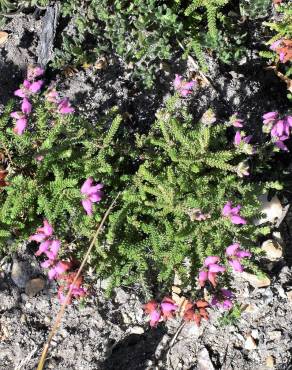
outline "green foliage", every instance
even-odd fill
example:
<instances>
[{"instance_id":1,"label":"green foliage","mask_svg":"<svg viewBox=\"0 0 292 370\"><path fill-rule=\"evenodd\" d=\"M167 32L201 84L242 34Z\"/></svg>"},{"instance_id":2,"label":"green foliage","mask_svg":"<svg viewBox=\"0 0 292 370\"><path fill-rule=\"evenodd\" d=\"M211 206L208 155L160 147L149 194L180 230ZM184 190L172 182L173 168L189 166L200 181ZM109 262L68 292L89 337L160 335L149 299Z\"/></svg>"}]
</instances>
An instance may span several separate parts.
<instances>
[{"instance_id":1,"label":"green foliage","mask_svg":"<svg viewBox=\"0 0 292 370\"><path fill-rule=\"evenodd\" d=\"M203 51L206 46L205 39L207 35L212 40L213 44L208 43L208 47L212 47L218 38L217 23L220 9L230 0L195 0L186 2L178 1L140 0L131 1L121 0L110 1L106 0L77 1L67 0L62 3L62 11L63 17L72 17L68 27L69 31L64 30L62 37L62 44L56 55L53 65L57 68L66 64L80 65L95 62L98 57L113 51L120 57L126 65L134 65L134 77L143 81L146 86L150 86L154 79L161 60L170 60L177 46L177 39L181 42L186 50L196 56L202 67L207 67L203 55Z\"/></svg>"},{"instance_id":2,"label":"green foliage","mask_svg":"<svg viewBox=\"0 0 292 370\"><path fill-rule=\"evenodd\" d=\"M239 304L235 304L231 310L226 312L220 317L218 321L221 326L236 325L236 324L239 320L241 316L242 310L241 306Z\"/></svg>"},{"instance_id":3,"label":"green foliage","mask_svg":"<svg viewBox=\"0 0 292 370\"><path fill-rule=\"evenodd\" d=\"M119 172L119 165L126 168L123 144L115 135L120 128L121 118L113 111L97 124L87 122L82 119L72 115L64 116L54 113L54 107L43 99L38 97L34 102L35 109L29 120L29 129L21 136L16 135L12 130L12 121L9 116L12 109L12 104L8 105L0 120L0 152L4 154L5 160L9 162L7 179L9 186L0 188L0 250L7 250L7 238L11 240L11 247L16 246L19 241L27 240L28 236L41 224L44 218L48 219L54 226L56 233L65 243L74 241L75 247L83 248L84 242L90 238L97 223L106 208L107 201L97 204L94 218L87 217L81 205L81 199L80 188L85 179L91 176L97 181L106 184L105 191L114 195L127 180L125 174ZM43 156L43 160L37 160L38 156Z\"/></svg>"},{"instance_id":4,"label":"green foliage","mask_svg":"<svg viewBox=\"0 0 292 370\"><path fill-rule=\"evenodd\" d=\"M265 17L268 15L268 11L271 6L271 0L240 0L240 11L242 16L246 16L252 19L256 19Z\"/></svg>"},{"instance_id":5,"label":"green foliage","mask_svg":"<svg viewBox=\"0 0 292 370\"><path fill-rule=\"evenodd\" d=\"M158 280L171 284L176 270L186 284L190 283L189 276L196 276L204 258L209 255L219 255L224 257L224 249L236 239L248 248L253 247L259 235L267 229L254 227L251 220L258 214L258 204L257 196L264 191L265 184L246 182L237 176L237 166L244 158L243 152L229 144L225 135L227 126L222 124L207 127L200 123L194 123L191 118L177 106L178 101L174 98L168 101L166 108L158 112L156 121L149 135L137 138L137 146L141 148L141 155L143 162L134 176L130 187L124 191L121 202L122 207L111 214L107 238L108 252L102 267L108 266L114 285L133 283L144 275L157 276ZM248 224L241 227L234 225L227 219L221 216L222 207L229 200L242 205L242 215L249 220ZM211 217L203 222L196 221L190 216L198 209L205 213L210 213Z\"/></svg>"},{"instance_id":6,"label":"green foliage","mask_svg":"<svg viewBox=\"0 0 292 370\"><path fill-rule=\"evenodd\" d=\"M179 98L175 96L167 101L165 108L157 112L157 119L148 135L137 136L135 145L121 125L121 118L114 110L97 124L88 122L75 115L63 116L56 113L52 104L39 97L34 97L34 111L29 118L29 128L22 136L14 135L9 114L13 109L13 103L9 104L0 120L0 150L9 164L7 180L10 184L0 189L0 251L7 253L7 245L13 248L30 236L44 219L48 219L55 229L55 235L62 240L62 251L65 256L74 252L77 258L81 259L95 228L112 199L121 191L121 195L96 245L90 261L99 276L111 278L111 287L140 281L146 292L149 281L154 280L170 285L176 271L186 285L190 285L190 276L196 276L204 258L209 255L218 255L224 258L225 248L234 241L242 242L243 247L253 249L256 245L258 236L269 232L269 227L255 227L251 221L258 216L259 196L269 187L280 188L278 183L250 182L238 176L238 165L247 159L241 146L235 148L225 135L230 123L207 126L200 122L195 123L190 115L181 107ZM90 176L105 184L105 199L94 207L94 217L87 217L81 205L80 186ZM247 225L234 225L220 214L227 200L243 205L241 213L248 221ZM204 221L197 221L193 216L198 210L211 216ZM41 155L43 160L36 159Z\"/></svg>"},{"instance_id":7,"label":"green foliage","mask_svg":"<svg viewBox=\"0 0 292 370\"><path fill-rule=\"evenodd\" d=\"M45 7L49 4L49 0L4 0L0 0L0 11L4 11L9 13L11 11L15 11L19 9L32 7L35 6Z\"/></svg>"}]
</instances>

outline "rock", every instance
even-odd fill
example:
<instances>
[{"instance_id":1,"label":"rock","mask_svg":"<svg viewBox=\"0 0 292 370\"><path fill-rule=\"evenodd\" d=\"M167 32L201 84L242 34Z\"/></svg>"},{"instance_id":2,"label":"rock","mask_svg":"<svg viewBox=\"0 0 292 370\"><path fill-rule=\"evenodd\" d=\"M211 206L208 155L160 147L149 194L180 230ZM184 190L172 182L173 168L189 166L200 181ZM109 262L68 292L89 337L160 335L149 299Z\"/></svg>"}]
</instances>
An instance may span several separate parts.
<instances>
[{"instance_id":1,"label":"rock","mask_svg":"<svg viewBox=\"0 0 292 370\"><path fill-rule=\"evenodd\" d=\"M129 329L128 331L131 333L129 334L136 334L140 335L144 333L144 331L143 327L138 326L135 326L130 328Z\"/></svg>"},{"instance_id":2,"label":"rock","mask_svg":"<svg viewBox=\"0 0 292 370\"><path fill-rule=\"evenodd\" d=\"M266 359L266 366L270 368L274 368L274 364L275 362L273 356L269 355Z\"/></svg>"},{"instance_id":3,"label":"rock","mask_svg":"<svg viewBox=\"0 0 292 370\"><path fill-rule=\"evenodd\" d=\"M11 277L14 283L20 288L24 288L26 285L31 276L31 267L29 263L21 261L19 261L15 259L12 266Z\"/></svg>"},{"instance_id":4,"label":"rock","mask_svg":"<svg viewBox=\"0 0 292 370\"><path fill-rule=\"evenodd\" d=\"M215 370L215 369L209 355L209 353L205 347L203 347L199 352L197 356L197 370Z\"/></svg>"},{"instance_id":5,"label":"rock","mask_svg":"<svg viewBox=\"0 0 292 370\"><path fill-rule=\"evenodd\" d=\"M25 293L30 297L32 297L34 296L42 290L44 289L45 285L45 281L43 278L39 277L40 278L36 278L32 279L26 283L25 289Z\"/></svg>"},{"instance_id":6,"label":"rock","mask_svg":"<svg viewBox=\"0 0 292 370\"><path fill-rule=\"evenodd\" d=\"M282 247L277 241L273 240L270 239L263 242L262 246L262 250L265 251L266 255L267 258L271 260L276 260L281 258L283 253L282 248Z\"/></svg>"},{"instance_id":7,"label":"rock","mask_svg":"<svg viewBox=\"0 0 292 370\"><path fill-rule=\"evenodd\" d=\"M248 350L255 350L257 347L257 345L254 338L250 335L249 334L246 338L244 345L244 348Z\"/></svg>"},{"instance_id":8,"label":"rock","mask_svg":"<svg viewBox=\"0 0 292 370\"><path fill-rule=\"evenodd\" d=\"M268 332L269 339L272 340L276 340L276 341L280 340L282 335L281 331L270 331L272 332Z\"/></svg>"},{"instance_id":9,"label":"rock","mask_svg":"<svg viewBox=\"0 0 292 370\"><path fill-rule=\"evenodd\" d=\"M254 220L254 225L259 225L268 222L275 223L277 219L278 220L282 218L283 210L281 203L278 197L274 196L269 202L266 194L259 197L259 202L260 200L261 204L260 212L266 215L259 219Z\"/></svg>"},{"instance_id":10,"label":"rock","mask_svg":"<svg viewBox=\"0 0 292 370\"><path fill-rule=\"evenodd\" d=\"M251 336L255 339L258 339L259 337L259 333L257 329L253 329L251 332Z\"/></svg>"},{"instance_id":11,"label":"rock","mask_svg":"<svg viewBox=\"0 0 292 370\"><path fill-rule=\"evenodd\" d=\"M250 304L248 305L245 307L244 307L243 311L249 313L254 313L257 309L257 308L254 304Z\"/></svg>"},{"instance_id":12,"label":"rock","mask_svg":"<svg viewBox=\"0 0 292 370\"><path fill-rule=\"evenodd\" d=\"M260 277L256 275L249 273L248 273L244 271L244 272L241 273L241 277L245 280L249 282L254 288L260 288L269 286L271 282L269 278L265 276Z\"/></svg>"}]
</instances>

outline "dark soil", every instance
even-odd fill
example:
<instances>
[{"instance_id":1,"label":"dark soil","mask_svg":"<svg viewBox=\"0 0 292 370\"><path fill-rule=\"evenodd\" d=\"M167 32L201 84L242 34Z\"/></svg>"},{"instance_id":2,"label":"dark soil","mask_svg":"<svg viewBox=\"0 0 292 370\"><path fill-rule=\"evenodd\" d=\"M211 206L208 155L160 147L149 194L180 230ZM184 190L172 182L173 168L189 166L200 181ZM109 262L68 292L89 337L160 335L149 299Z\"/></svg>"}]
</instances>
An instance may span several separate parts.
<instances>
[{"instance_id":1,"label":"dark soil","mask_svg":"<svg viewBox=\"0 0 292 370\"><path fill-rule=\"evenodd\" d=\"M214 312L209 323L204 322L199 329L192 324L185 324L181 329L181 322L173 320L154 329L150 329L143 314L142 305L145 299L138 286L126 289L118 288L111 299L104 298L105 281L99 282L88 274L87 280L92 285L92 292L83 307L75 304L68 308L60 329L54 340L50 349L46 368L57 370L136 370L157 369L210 370L214 369L229 370L267 370L267 359L273 362L273 369L284 370L292 369L292 302L289 292L292 288L292 271L283 258L276 263L272 263L271 285L264 288L253 288L235 275L233 285L243 310L240 320L224 325L218 320L222 313ZM29 297L22 287L30 279L41 274L36 259L27 252L25 246L13 260L3 259L0 264L0 370L31 370L36 368L41 351L59 307L55 285L47 283L46 288L34 297ZM175 73L186 75L192 67L181 60L178 54L176 59L169 63L169 71L163 71L154 88L148 91L132 82L130 72L114 57L108 61L108 66L100 71L93 68L77 70L69 77L62 73L58 74L49 70L48 74L57 80L64 95L68 95L77 109L94 122L115 104L120 108L130 131L147 131L156 112L172 89L171 83ZM255 135L260 135L261 116L264 112L277 109L284 112L288 105L285 87L271 71L265 70L261 60L255 56L238 67L235 71L209 60L210 71L208 75L211 84L202 88L197 87L194 94L186 102L197 119L211 106L218 118L223 119L236 112L247 122L248 129ZM36 62L38 54L38 36L41 32L42 13L10 19L3 30L9 32L8 41L0 47L0 111L13 94L24 75L27 64ZM286 244L284 256L289 255L286 248L291 248L291 217L287 216L282 228ZM14 276L14 283L11 278L12 264L19 264L22 259L25 263L20 269L21 284ZM246 341L250 334L254 340L254 349L245 349Z\"/></svg>"}]
</instances>

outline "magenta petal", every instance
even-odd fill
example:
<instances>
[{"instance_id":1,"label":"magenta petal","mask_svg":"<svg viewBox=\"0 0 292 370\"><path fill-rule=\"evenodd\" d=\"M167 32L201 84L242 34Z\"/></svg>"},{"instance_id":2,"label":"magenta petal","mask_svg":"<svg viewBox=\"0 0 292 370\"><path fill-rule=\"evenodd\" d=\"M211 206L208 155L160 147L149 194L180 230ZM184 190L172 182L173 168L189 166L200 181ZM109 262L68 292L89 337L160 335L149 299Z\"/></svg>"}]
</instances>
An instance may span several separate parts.
<instances>
[{"instance_id":1,"label":"magenta petal","mask_svg":"<svg viewBox=\"0 0 292 370\"><path fill-rule=\"evenodd\" d=\"M49 223L47 220L44 220L43 223L43 227L39 227L37 232L44 233L47 237L52 236L52 235L54 231L53 227Z\"/></svg>"},{"instance_id":2,"label":"magenta petal","mask_svg":"<svg viewBox=\"0 0 292 370\"><path fill-rule=\"evenodd\" d=\"M92 203L89 199L85 199L83 200L82 201L82 205L88 216L92 216Z\"/></svg>"},{"instance_id":3,"label":"magenta petal","mask_svg":"<svg viewBox=\"0 0 292 370\"><path fill-rule=\"evenodd\" d=\"M227 289L222 288L221 291L224 296L224 297L228 298L232 298L233 296L233 295L232 291L231 291Z\"/></svg>"},{"instance_id":4,"label":"magenta petal","mask_svg":"<svg viewBox=\"0 0 292 370\"><path fill-rule=\"evenodd\" d=\"M45 268L49 268L52 264L52 261L51 260L47 260L41 263L41 267Z\"/></svg>"},{"instance_id":5,"label":"magenta petal","mask_svg":"<svg viewBox=\"0 0 292 370\"><path fill-rule=\"evenodd\" d=\"M229 262L229 263L232 267L234 271L241 272L243 271L243 267L239 261L240 260L235 259L231 259L227 261Z\"/></svg>"},{"instance_id":6,"label":"magenta petal","mask_svg":"<svg viewBox=\"0 0 292 370\"><path fill-rule=\"evenodd\" d=\"M25 118L21 118L17 120L15 124L14 131L17 135L22 135L25 130L27 126L27 119Z\"/></svg>"},{"instance_id":7,"label":"magenta petal","mask_svg":"<svg viewBox=\"0 0 292 370\"><path fill-rule=\"evenodd\" d=\"M11 111L10 115L12 118L17 119L23 118L23 116L22 112L16 111L12 112Z\"/></svg>"},{"instance_id":8,"label":"magenta petal","mask_svg":"<svg viewBox=\"0 0 292 370\"><path fill-rule=\"evenodd\" d=\"M204 264L206 266L210 266L208 265L213 264L217 263L220 259L218 256L209 256L205 259Z\"/></svg>"},{"instance_id":9,"label":"magenta petal","mask_svg":"<svg viewBox=\"0 0 292 370\"><path fill-rule=\"evenodd\" d=\"M215 264L212 264L208 266L209 268L209 272L212 273L224 272L225 271L225 267Z\"/></svg>"},{"instance_id":10,"label":"magenta petal","mask_svg":"<svg viewBox=\"0 0 292 370\"><path fill-rule=\"evenodd\" d=\"M227 216L229 216L231 212L232 206L231 200L230 202L229 200L224 206L222 211L222 215Z\"/></svg>"},{"instance_id":11,"label":"magenta petal","mask_svg":"<svg viewBox=\"0 0 292 370\"><path fill-rule=\"evenodd\" d=\"M105 186L102 184L98 184L94 186L90 186L89 190L88 190L87 194L90 195L94 193L95 193L99 192L97 191L103 188Z\"/></svg>"},{"instance_id":12,"label":"magenta petal","mask_svg":"<svg viewBox=\"0 0 292 370\"><path fill-rule=\"evenodd\" d=\"M227 256L231 256L235 255L235 253L240 246L240 244L239 243L235 243L231 245L226 248L226 254Z\"/></svg>"},{"instance_id":13,"label":"magenta petal","mask_svg":"<svg viewBox=\"0 0 292 370\"><path fill-rule=\"evenodd\" d=\"M239 250L241 251L236 252L236 256L239 258L248 258L252 256L252 255L249 251L243 250Z\"/></svg>"},{"instance_id":14,"label":"magenta petal","mask_svg":"<svg viewBox=\"0 0 292 370\"><path fill-rule=\"evenodd\" d=\"M281 141L279 140L280 141L276 141L275 144L279 149L289 152L289 150L287 146Z\"/></svg>"},{"instance_id":15,"label":"magenta petal","mask_svg":"<svg viewBox=\"0 0 292 370\"><path fill-rule=\"evenodd\" d=\"M89 195L89 197L88 197L91 202L98 202L102 199L103 195L103 192L100 192L99 190L99 192Z\"/></svg>"},{"instance_id":16,"label":"magenta petal","mask_svg":"<svg viewBox=\"0 0 292 370\"><path fill-rule=\"evenodd\" d=\"M153 310L150 314L150 326L156 326L160 319L160 312L156 311L158 310Z\"/></svg>"},{"instance_id":17,"label":"magenta petal","mask_svg":"<svg viewBox=\"0 0 292 370\"><path fill-rule=\"evenodd\" d=\"M18 90L14 91L14 95L22 98L26 97L25 91L21 89L16 89Z\"/></svg>"},{"instance_id":18,"label":"magenta petal","mask_svg":"<svg viewBox=\"0 0 292 370\"><path fill-rule=\"evenodd\" d=\"M241 142L241 135L240 131L237 131L234 138L234 145L239 145Z\"/></svg>"},{"instance_id":19,"label":"magenta petal","mask_svg":"<svg viewBox=\"0 0 292 370\"><path fill-rule=\"evenodd\" d=\"M26 98L24 98L22 102L21 108L22 112L28 115L30 114L32 110L32 106L28 99Z\"/></svg>"},{"instance_id":20,"label":"magenta petal","mask_svg":"<svg viewBox=\"0 0 292 370\"><path fill-rule=\"evenodd\" d=\"M226 310L230 310L233 306L233 304L231 300L227 299L223 301L222 307Z\"/></svg>"},{"instance_id":21,"label":"magenta petal","mask_svg":"<svg viewBox=\"0 0 292 370\"><path fill-rule=\"evenodd\" d=\"M41 233L37 233L39 234L34 234L29 237L30 242L31 241L42 242L46 239L46 235Z\"/></svg>"},{"instance_id":22,"label":"magenta petal","mask_svg":"<svg viewBox=\"0 0 292 370\"><path fill-rule=\"evenodd\" d=\"M161 308L163 312L164 313L168 313L172 311L175 311L176 310L178 306L172 303L166 302L162 302L161 304Z\"/></svg>"},{"instance_id":23,"label":"magenta petal","mask_svg":"<svg viewBox=\"0 0 292 370\"><path fill-rule=\"evenodd\" d=\"M44 82L41 80L37 81L36 81L31 84L29 88L29 89L32 93L36 93L39 92L39 91L41 88Z\"/></svg>"},{"instance_id":24,"label":"magenta petal","mask_svg":"<svg viewBox=\"0 0 292 370\"><path fill-rule=\"evenodd\" d=\"M89 177L83 184L81 188L81 193L84 194L89 194L89 192L91 188L91 186L93 182L93 178L91 177Z\"/></svg>"},{"instance_id":25,"label":"magenta petal","mask_svg":"<svg viewBox=\"0 0 292 370\"><path fill-rule=\"evenodd\" d=\"M247 222L247 221L238 215L235 215L231 216L231 222L234 224L246 224Z\"/></svg>"},{"instance_id":26,"label":"magenta petal","mask_svg":"<svg viewBox=\"0 0 292 370\"><path fill-rule=\"evenodd\" d=\"M199 284L202 286L204 286L206 281L208 280L208 272L206 271L200 271L199 274Z\"/></svg>"},{"instance_id":27,"label":"magenta petal","mask_svg":"<svg viewBox=\"0 0 292 370\"><path fill-rule=\"evenodd\" d=\"M38 256L41 255L41 254L46 252L49 248L52 242L51 240L46 240L42 242L39 246L38 251L34 254Z\"/></svg>"},{"instance_id":28,"label":"magenta petal","mask_svg":"<svg viewBox=\"0 0 292 370\"><path fill-rule=\"evenodd\" d=\"M55 278L58 274L54 266L53 268L49 269L48 273L48 277L50 281L51 280Z\"/></svg>"},{"instance_id":29,"label":"magenta petal","mask_svg":"<svg viewBox=\"0 0 292 370\"><path fill-rule=\"evenodd\" d=\"M177 74L176 73L173 83L175 89L179 89L181 87L182 81L182 76L181 76Z\"/></svg>"}]
</instances>

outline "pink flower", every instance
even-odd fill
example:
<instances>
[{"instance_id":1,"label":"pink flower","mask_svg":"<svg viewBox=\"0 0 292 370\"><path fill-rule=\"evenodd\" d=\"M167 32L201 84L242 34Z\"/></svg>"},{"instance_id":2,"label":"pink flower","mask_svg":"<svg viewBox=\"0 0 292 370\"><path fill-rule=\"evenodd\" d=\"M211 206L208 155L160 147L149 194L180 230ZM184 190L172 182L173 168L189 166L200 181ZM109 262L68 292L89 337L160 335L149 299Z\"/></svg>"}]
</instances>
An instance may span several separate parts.
<instances>
[{"instance_id":1,"label":"pink flower","mask_svg":"<svg viewBox=\"0 0 292 370\"><path fill-rule=\"evenodd\" d=\"M239 113L234 113L230 118L229 122L235 127L241 128L242 126L243 128L243 120L238 118L237 115Z\"/></svg>"},{"instance_id":2,"label":"pink flower","mask_svg":"<svg viewBox=\"0 0 292 370\"><path fill-rule=\"evenodd\" d=\"M266 125L272 123L270 122L274 122L277 118L278 116L278 112L272 111L273 112L268 112L263 115L262 118L264 119L263 123Z\"/></svg>"},{"instance_id":3,"label":"pink flower","mask_svg":"<svg viewBox=\"0 0 292 370\"><path fill-rule=\"evenodd\" d=\"M290 152L289 151L289 150L287 146L282 142L284 141L279 140L275 142L275 145L280 149L284 151Z\"/></svg>"},{"instance_id":4,"label":"pink flower","mask_svg":"<svg viewBox=\"0 0 292 370\"><path fill-rule=\"evenodd\" d=\"M274 42L270 45L270 50L276 51L276 50L280 45L281 44L283 39L280 39Z\"/></svg>"},{"instance_id":5,"label":"pink flower","mask_svg":"<svg viewBox=\"0 0 292 370\"><path fill-rule=\"evenodd\" d=\"M225 267L221 266L216 262L220 262L220 258L216 256L210 256L205 259L204 264L204 268L199 273L199 283L201 287L204 287L207 280L208 282L208 279L215 288L216 285L216 279L217 275L219 272L223 272L225 271Z\"/></svg>"},{"instance_id":6,"label":"pink flower","mask_svg":"<svg viewBox=\"0 0 292 370\"><path fill-rule=\"evenodd\" d=\"M23 117L16 120L14 129L12 130L18 135L22 135L24 132L27 126L27 120L23 115Z\"/></svg>"},{"instance_id":7,"label":"pink flower","mask_svg":"<svg viewBox=\"0 0 292 370\"><path fill-rule=\"evenodd\" d=\"M57 104L59 100L59 95L55 88L52 85L47 91L45 94L46 100L49 102Z\"/></svg>"},{"instance_id":8,"label":"pink flower","mask_svg":"<svg viewBox=\"0 0 292 370\"><path fill-rule=\"evenodd\" d=\"M175 79L173 82L174 88L184 97L188 96L187 95L192 93L192 90L196 83L195 81L185 82L187 81L182 80L182 76L181 76L177 74L175 75Z\"/></svg>"},{"instance_id":9,"label":"pink flower","mask_svg":"<svg viewBox=\"0 0 292 370\"><path fill-rule=\"evenodd\" d=\"M211 305L216 306L222 308L226 310L230 310L232 308L233 304L231 299L233 298L233 294L230 290L226 289L220 289L220 291L215 295L213 297L211 301Z\"/></svg>"},{"instance_id":10,"label":"pink flower","mask_svg":"<svg viewBox=\"0 0 292 370\"><path fill-rule=\"evenodd\" d=\"M58 112L61 114L69 114L74 112L75 110L74 108L70 106L70 103L68 98L65 98L61 100L58 105Z\"/></svg>"},{"instance_id":11,"label":"pink flower","mask_svg":"<svg viewBox=\"0 0 292 370\"><path fill-rule=\"evenodd\" d=\"M238 272L242 272L244 268L243 267L240 262L242 258L247 258L251 257L251 253L249 251L240 249L240 245L239 243L235 243L226 248L226 256L227 254L229 264L232 266L233 270Z\"/></svg>"},{"instance_id":12,"label":"pink flower","mask_svg":"<svg viewBox=\"0 0 292 370\"><path fill-rule=\"evenodd\" d=\"M47 220L45 220L44 219L43 224L45 226L37 228L37 233L30 236L29 239L31 241L41 242L45 240L52 235L54 231L52 226L51 226Z\"/></svg>"},{"instance_id":13,"label":"pink flower","mask_svg":"<svg viewBox=\"0 0 292 370\"><path fill-rule=\"evenodd\" d=\"M152 300L153 301L150 301L143 306L143 308L150 318L150 326L157 326L158 322L159 322L161 317L161 313L158 309L158 304L156 301Z\"/></svg>"},{"instance_id":14,"label":"pink flower","mask_svg":"<svg viewBox=\"0 0 292 370\"><path fill-rule=\"evenodd\" d=\"M14 95L19 97L24 98L29 96L33 93L38 93L41 88L44 82L42 80L36 81L31 83L30 81L26 80L23 81L22 87L14 92Z\"/></svg>"},{"instance_id":15,"label":"pink flower","mask_svg":"<svg viewBox=\"0 0 292 370\"><path fill-rule=\"evenodd\" d=\"M289 138L290 130L289 132L290 127L288 121L284 119L285 120L278 120L274 125L271 131L271 136L274 137L279 138L281 141L286 140Z\"/></svg>"},{"instance_id":16,"label":"pink flower","mask_svg":"<svg viewBox=\"0 0 292 370\"><path fill-rule=\"evenodd\" d=\"M32 110L32 106L28 99L25 97L24 97L22 102L21 109L24 114L28 115L30 114Z\"/></svg>"},{"instance_id":17,"label":"pink flower","mask_svg":"<svg viewBox=\"0 0 292 370\"><path fill-rule=\"evenodd\" d=\"M228 217L233 224L245 224L248 222L243 218L239 215L239 214L241 207L240 205L235 206L237 207L232 207L232 202L230 201L228 201L223 208L222 213L222 214L224 217Z\"/></svg>"},{"instance_id":18,"label":"pink flower","mask_svg":"<svg viewBox=\"0 0 292 370\"><path fill-rule=\"evenodd\" d=\"M162 300L161 305L161 309L164 319L168 319L168 318L172 317L173 313L178 309L178 305L176 305L174 301L171 299L167 297L166 297Z\"/></svg>"},{"instance_id":19,"label":"pink flower","mask_svg":"<svg viewBox=\"0 0 292 370\"><path fill-rule=\"evenodd\" d=\"M54 266L49 269L48 274L49 279L51 280L59 277L59 275L60 275L67 271L71 266L70 262L62 261L58 261Z\"/></svg>"},{"instance_id":20,"label":"pink flower","mask_svg":"<svg viewBox=\"0 0 292 370\"><path fill-rule=\"evenodd\" d=\"M81 194L82 194L84 198L82 201L82 205L87 214L87 215L92 216L92 203L98 202L102 199L103 195L103 191L99 190L103 188L103 184L97 184L94 186L92 186L93 182L94 181L92 177L89 177L84 183L81 188Z\"/></svg>"},{"instance_id":21,"label":"pink flower","mask_svg":"<svg viewBox=\"0 0 292 370\"><path fill-rule=\"evenodd\" d=\"M42 155L38 155L35 157L36 161L41 162L44 158L44 156Z\"/></svg>"},{"instance_id":22,"label":"pink flower","mask_svg":"<svg viewBox=\"0 0 292 370\"><path fill-rule=\"evenodd\" d=\"M234 138L234 145L238 146L239 144L240 146L241 142L243 142L247 144L249 143L252 137L252 135L246 136L239 131L237 131Z\"/></svg>"}]
</instances>

